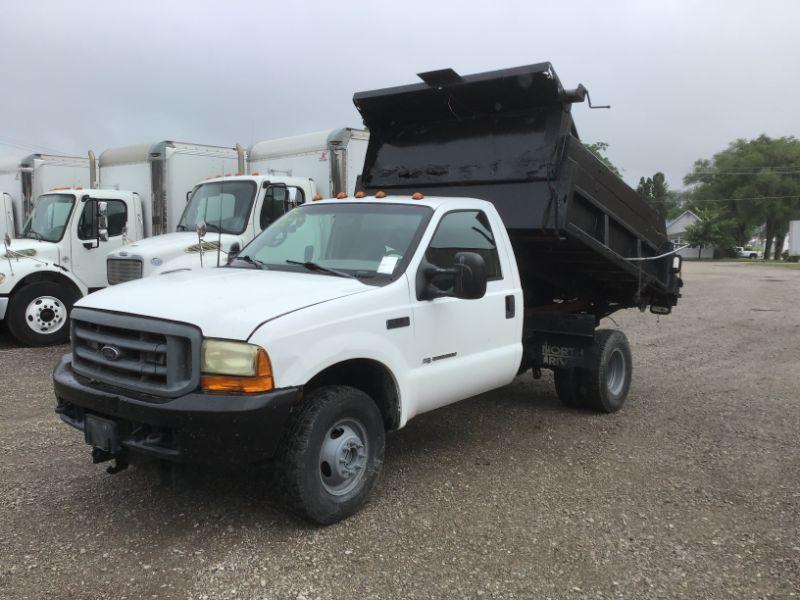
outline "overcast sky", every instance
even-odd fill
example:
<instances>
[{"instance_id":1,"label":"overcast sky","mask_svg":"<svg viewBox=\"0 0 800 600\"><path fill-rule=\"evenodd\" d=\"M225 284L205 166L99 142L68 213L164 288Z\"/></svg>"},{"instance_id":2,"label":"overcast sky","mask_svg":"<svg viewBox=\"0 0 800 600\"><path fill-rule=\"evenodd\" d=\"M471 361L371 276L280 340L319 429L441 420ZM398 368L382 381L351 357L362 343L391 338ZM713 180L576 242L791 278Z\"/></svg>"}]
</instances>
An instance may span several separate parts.
<instances>
[{"instance_id":1,"label":"overcast sky","mask_svg":"<svg viewBox=\"0 0 800 600\"><path fill-rule=\"evenodd\" d=\"M105 148L170 139L227 146L324 129L362 125L351 99L354 91L417 82L415 73L447 67L465 74L550 60L565 86L587 85L596 104L612 104L611 111L575 106L574 113L582 140L609 142L609 155L630 184L661 169L675 189L697 158L710 156L738 137L800 135L800 3L796 0L659 2L559 1L329 1L234 2L176 1L27 2L0 0L0 157L52 150L83 155L90 147L99 155Z\"/></svg>"}]
</instances>

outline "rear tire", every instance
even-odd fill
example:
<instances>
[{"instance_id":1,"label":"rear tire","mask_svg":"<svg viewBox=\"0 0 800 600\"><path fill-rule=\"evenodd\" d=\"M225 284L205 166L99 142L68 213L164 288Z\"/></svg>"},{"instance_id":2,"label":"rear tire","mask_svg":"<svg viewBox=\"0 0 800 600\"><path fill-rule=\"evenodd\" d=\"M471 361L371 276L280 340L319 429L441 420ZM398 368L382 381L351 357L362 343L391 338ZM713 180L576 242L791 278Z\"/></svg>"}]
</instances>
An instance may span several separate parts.
<instances>
[{"instance_id":1,"label":"rear tire","mask_svg":"<svg viewBox=\"0 0 800 600\"><path fill-rule=\"evenodd\" d=\"M65 343L69 338L69 312L77 299L75 293L68 288L57 283L44 281L30 284L16 291L10 298L6 318L7 326L14 337L20 342L29 346L41 346Z\"/></svg>"},{"instance_id":2,"label":"rear tire","mask_svg":"<svg viewBox=\"0 0 800 600\"><path fill-rule=\"evenodd\" d=\"M612 413L618 411L623 405L628 394L632 378L632 359L628 341L624 333L618 330L597 330L595 338L595 353L594 364L586 373L585 385L587 406L596 411L606 413Z\"/></svg>"},{"instance_id":3,"label":"rear tire","mask_svg":"<svg viewBox=\"0 0 800 600\"><path fill-rule=\"evenodd\" d=\"M363 505L375 482L382 466L384 454L385 434L382 416L375 402L365 393L349 386L327 386L311 391L306 397L303 405L291 422L274 461L281 490L291 510L302 517L323 525L335 523L353 514Z\"/></svg>"}]
</instances>

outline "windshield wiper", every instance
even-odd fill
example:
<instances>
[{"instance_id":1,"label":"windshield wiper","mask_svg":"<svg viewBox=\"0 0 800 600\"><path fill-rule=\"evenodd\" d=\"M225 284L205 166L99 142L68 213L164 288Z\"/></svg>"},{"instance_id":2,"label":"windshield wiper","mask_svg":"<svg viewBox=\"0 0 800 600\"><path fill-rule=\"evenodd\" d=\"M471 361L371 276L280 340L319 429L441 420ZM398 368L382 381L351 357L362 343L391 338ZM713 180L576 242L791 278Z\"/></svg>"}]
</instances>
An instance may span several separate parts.
<instances>
[{"instance_id":1,"label":"windshield wiper","mask_svg":"<svg viewBox=\"0 0 800 600\"><path fill-rule=\"evenodd\" d=\"M302 261L288 260L284 261L289 264L302 266L311 271L318 271L341 277L355 279L359 279L355 276L345 272L323 266L317 263L310 261L300 262Z\"/></svg>"},{"instance_id":2,"label":"windshield wiper","mask_svg":"<svg viewBox=\"0 0 800 600\"><path fill-rule=\"evenodd\" d=\"M34 239L38 241L42 241L44 237L40 233L33 230L31 230L27 232L25 237L30 239Z\"/></svg>"},{"instance_id":3,"label":"windshield wiper","mask_svg":"<svg viewBox=\"0 0 800 600\"><path fill-rule=\"evenodd\" d=\"M268 270L268 265L263 262L246 255L236 255L233 260L240 260L264 270Z\"/></svg>"}]
</instances>

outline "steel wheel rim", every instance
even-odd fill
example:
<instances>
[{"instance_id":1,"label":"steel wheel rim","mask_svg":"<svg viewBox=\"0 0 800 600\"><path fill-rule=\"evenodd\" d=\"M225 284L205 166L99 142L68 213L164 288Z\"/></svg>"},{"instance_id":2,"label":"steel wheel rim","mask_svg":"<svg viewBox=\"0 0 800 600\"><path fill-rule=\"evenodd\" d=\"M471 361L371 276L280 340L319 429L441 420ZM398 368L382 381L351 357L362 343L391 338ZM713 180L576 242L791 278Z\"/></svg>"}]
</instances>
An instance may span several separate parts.
<instances>
[{"instance_id":1,"label":"steel wheel rim","mask_svg":"<svg viewBox=\"0 0 800 600\"><path fill-rule=\"evenodd\" d=\"M45 335L56 333L63 327L67 320L67 310L62 301L55 297L49 296L42 296L36 298L29 303L25 312L25 321L29 328L37 333Z\"/></svg>"},{"instance_id":2,"label":"steel wheel rim","mask_svg":"<svg viewBox=\"0 0 800 600\"><path fill-rule=\"evenodd\" d=\"M362 423L356 419L348 418L337 421L326 433L320 450L318 464L318 471L321 483L326 491L335 496L345 495L357 487L364 478L368 456L368 449L366 430Z\"/></svg>"},{"instance_id":3,"label":"steel wheel rim","mask_svg":"<svg viewBox=\"0 0 800 600\"><path fill-rule=\"evenodd\" d=\"M606 371L606 383L609 393L615 396L621 395L625 384L627 367L626 359L624 353L619 349L614 349L610 355Z\"/></svg>"}]
</instances>

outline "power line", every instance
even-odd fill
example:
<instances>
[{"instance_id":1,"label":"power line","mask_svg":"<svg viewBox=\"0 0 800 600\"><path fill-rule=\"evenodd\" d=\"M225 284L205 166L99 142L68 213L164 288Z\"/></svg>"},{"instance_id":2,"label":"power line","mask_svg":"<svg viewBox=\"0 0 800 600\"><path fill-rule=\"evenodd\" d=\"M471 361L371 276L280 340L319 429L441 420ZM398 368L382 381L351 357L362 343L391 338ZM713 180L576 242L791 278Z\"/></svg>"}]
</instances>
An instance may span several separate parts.
<instances>
[{"instance_id":1,"label":"power line","mask_svg":"<svg viewBox=\"0 0 800 600\"><path fill-rule=\"evenodd\" d=\"M682 201L680 200L645 200L651 204L682 203L685 204L702 203L719 202L742 201L769 200L779 200L800 199L800 195L791 195L787 196L763 196L753 197L731 198L707 199L696 199L688 198Z\"/></svg>"},{"instance_id":2,"label":"power line","mask_svg":"<svg viewBox=\"0 0 800 600\"><path fill-rule=\"evenodd\" d=\"M0 145L13 147L33 153L44 152L63 155L70 155L73 154L44 146L27 144L8 139L0 139Z\"/></svg>"}]
</instances>

